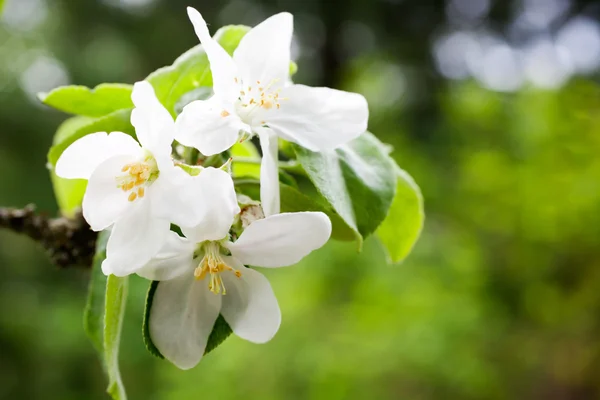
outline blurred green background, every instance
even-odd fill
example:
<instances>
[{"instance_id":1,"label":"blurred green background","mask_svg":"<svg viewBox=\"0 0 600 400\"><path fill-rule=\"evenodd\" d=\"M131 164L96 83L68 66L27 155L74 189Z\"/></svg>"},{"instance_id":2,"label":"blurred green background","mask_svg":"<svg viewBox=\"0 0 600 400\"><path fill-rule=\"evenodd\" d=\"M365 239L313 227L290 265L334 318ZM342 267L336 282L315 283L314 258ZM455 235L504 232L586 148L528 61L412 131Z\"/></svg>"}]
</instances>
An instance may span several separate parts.
<instances>
[{"instance_id":1,"label":"blurred green background","mask_svg":"<svg viewBox=\"0 0 600 400\"><path fill-rule=\"evenodd\" d=\"M134 278L122 347L122 373L131 399L165 400L196 399L600 399L600 90L598 86L600 59L600 2L559 0L326 0L7 0L0 22L0 205L20 207L32 201L52 215L57 210L44 160L55 129L66 116L38 105L34 93L70 83L92 86L102 82L135 82L198 43L184 10L188 4L200 9L212 30L230 23L256 24L276 11L294 12L296 35L292 52L300 68L295 81L362 92L370 101L370 130L395 147L394 157L421 185L428 214L424 232L412 255L402 265L388 266L380 245L371 238L360 255L353 244L330 243L295 267L267 272L283 309L283 324L277 336L266 345L253 345L233 336L192 370L183 372L147 353L141 340L141 321L146 282ZM88 271L60 270L50 265L41 249L27 239L2 230L0 238L0 399L107 399L101 367L81 327Z\"/></svg>"}]
</instances>

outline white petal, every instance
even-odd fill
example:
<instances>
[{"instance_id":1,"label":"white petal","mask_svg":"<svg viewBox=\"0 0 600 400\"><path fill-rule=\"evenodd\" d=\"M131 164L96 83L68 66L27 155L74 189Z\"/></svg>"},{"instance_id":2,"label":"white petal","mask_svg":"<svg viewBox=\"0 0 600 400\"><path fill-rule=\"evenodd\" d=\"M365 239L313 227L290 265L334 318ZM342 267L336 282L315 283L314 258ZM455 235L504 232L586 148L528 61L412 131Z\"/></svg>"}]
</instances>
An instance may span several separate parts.
<instances>
[{"instance_id":1,"label":"white petal","mask_svg":"<svg viewBox=\"0 0 600 400\"><path fill-rule=\"evenodd\" d=\"M195 32L203 47L209 60L213 81L213 90L216 94L232 101L237 98L239 91L239 84L236 80L237 73L235 64L232 58L210 35L206 23L199 12L192 7L188 7L187 10L189 18L194 27Z\"/></svg>"},{"instance_id":2,"label":"white petal","mask_svg":"<svg viewBox=\"0 0 600 400\"><path fill-rule=\"evenodd\" d=\"M174 132L174 123L173 119L169 113L157 99L153 88L149 82L145 81L135 82L131 98L135 106L131 116L131 123L135 127L137 137L143 147L148 149L154 153L170 153Z\"/></svg>"},{"instance_id":3,"label":"white petal","mask_svg":"<svg viewBox=\"0 0 600 400\"><path fill-rule=\"evenodd\" d=\"M277 138L271 130L264 129L259 131L259 136L261 148L263 154L261 163L260 176L260 193L262 206L265 216L268 216L279 213L280 209L279 173L278 168L278 143Z\"/></svg>"},{"instance_id":4,"label":"white petal","mask_svg":"<svg viewBox=\"0 0 600 400\"><path fill-rule=\"evenodd\" d=\"M137 271L137 274L147 279L160 281L173 279L187 272L192 274L194 269L193 256L195 245L185 238L181 237L175 232L169 232L166 242L157 255L152 258L147 264Z\"/></svg>"},{"instance_id":5,"label":"white petal","mask_svg":"<svg viewBox=\"0 0 600 400\"><path fill-rule=\"evenodd\" d=\"M69 179L89 179L93 172L99 164L116 155L132 154L140 151L140 146L132 137L121 132L113 132L109 135L105 132L100 132L87 135L77 140L73 143L62 153L55 166L55 171L58 176Z\"/></svg>"},{"instance_id":6,"label":"white petal","mask_svg":"<svg viewBox=\"0 0 600 400\"><path fill-rule=\"evenodd\" d=\"M281 109L272 111L265 118L269 126L285 139L296 143L313 151L320 151L333 149L350 141L365 131L367 127L368 117L368 105L363 95L322 87L314 88L302 85L293 85L282 89L280 97Z\"/></svg>"},{"instance_id":7,"label":"white petal","mask_svg":"<svg viewBox=\"0 0 600 400\"><path fill-rule=\"evenodd\" d=\"M275 86L281 86L287 81L289 74L290 52L293 29L293 17L290 13L284 12L270 17L252 29L243 37L234 53L234 60L245 83L253 85L258 80L264 85L270 84L272 80L278 80Z\"/></svg>"},{"instance_id":8,"label":"white petal","mask_svg":"<svg viewBox=\"0 0 600 400\"><path fill-rule=\"evenodd\" d=\"M151 186L153 193L151 198L152 214L157 217L166 219L177 225L188 223L190 221L197 221L200 217L198 216L196 200L201 193L194 183L194 178L180 168L172 166L172 161L170 167L162 166L159 177Z\"/></svg>"},{"instance_id":9,"label":"white petal","mask_svg":"<svg viewBox=\"0 0 600 400\"><path fill-rule=\"evenodd\" d=\"M194 177L194 183L200 192L195 199L196 211L197 213L195 217L197 222L193 223L190 219L190 225L183 223L180 226L183 232L191 241L196 243L208 240L219 240L226 237L235 217L240 211L237 201L237 197L234 188L233 181L228 173L219 169L211 168L205 168L198 176Z\"/></svg>"},{"instance_id":10,"label":"white petal","mask_svg":"<svg viewBox=\"0 0 600 400\"><path fill-rule=\"evenodd\" d=\"M110 271L117 276L124 276L136 272L153 258L166 242L170 231L170 224L168 220L155 218L151 215L148 200L144 199L135 201L137 203L127 215L116 222L113 227L107 245L107 259L110 259Z\"/></svg>"},{"instance_id":11,"label":"white petal","mask_svg":"<svg viewBox=\"0 0 600 400\"><path fill-rule=\"evenodd\" d=\"M264 343L270 340L278 331L281 321L281 315L277 300L269 282L265 276L254 270L242 266L238 268L242 275L238 278L232 273L221 273L227 293L223 296L221 314L237 336L255 343Z\"/></svg>"},{"instance_id":12,"label":"white petal","mask_svg":"<svg viewBox=\"0 0 600 400\"><path fill-rule=\"evenodd\" d=\"M198 364L204 353L208 339L221 308L221 295L216 295L209 291L206 280L198 281L194 279L193 272L172 280L164 281L159 283L154 296L149 318L149 327L151 339L162 355L178 367L182 369L189 369Z\"/></svg>"},{"instance_id":13,"label":"white petal","mask_svg":"<svg viewBox=\"0 0 600 400\"><path fill-rule=\"evenodd\" d=\"M331 222L325 214L320 212L300 212L273 215L264 219L255 221L249 225L236 242L226 244L233 256L244 264L265 267L280 267L295 264L312 251L321 247L327 242L331 233Z\"/></svg>"},{"instance_id":14,"label":"white petal","mask_svg":"<svg viewBox=\"0 0 600 400\"><path fill-rule=\"evenodd\" d=\"M182 144L186 146L194 147L207 156L220 153L228 149L235 144L238 139L240 130L249 130L250 128L245 125L235 113L232 106L227 104L220 100L217 96L213 96L210 100L197 100L190 103L184 107L182 112L177 118L175 139Z\"/></svg>"},{"instance_id":15,"label":"white petal","mask_svg":"<svg viewBox=\"0 0 600 400\"><path fill-rule=\"evenodd\" d=\"M131 155L122 155L110 158L99 165L90 176L86 191L82 202L83 215L85 219L94 231L100 231L108 227L123 216L126 211L130 209L133 205L128 199L128 193L124 192L118 187L116 178L124 173L122 171L123 166L136 160L138 157Z\"/></svg>"}]
</instances>

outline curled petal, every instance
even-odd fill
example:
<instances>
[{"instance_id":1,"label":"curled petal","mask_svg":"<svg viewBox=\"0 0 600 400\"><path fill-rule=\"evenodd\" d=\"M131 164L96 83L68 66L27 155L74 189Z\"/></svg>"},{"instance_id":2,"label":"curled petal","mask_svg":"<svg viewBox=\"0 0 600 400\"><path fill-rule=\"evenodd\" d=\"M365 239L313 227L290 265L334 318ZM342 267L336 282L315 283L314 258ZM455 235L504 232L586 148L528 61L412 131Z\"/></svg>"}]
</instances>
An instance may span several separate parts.
<instances>
[{"instance_id":1,"label":"curled petal","mask_svg":"<svg viewBox=\"0 0 600 400\"><path fill-rule=\"evenodd\" d=\"M281 106L279 110L273 110L265 118L269 127L276 131L282 138L296 143L313 151L331 150L344 144L355 138L366 130L368 119L368 105L363 95L322 87L314 88L302 85L292 85L281 90Z\"/></svg>"},{"instance_id":2,"label":"curled petal","mask_svg":"<svg viewBox=\"0 0 600 400\"><path fill-rule=\"evenodd\" d=\"M232 256L244 264L265 267L281 267L294 264L314 250L319 248L325 244L331 235L331 222L325 214L320 212L299 212L297 213L285 213L273 215L263 219L255 221L249 225L236 242L227 244Z\"/></svg>"},{"instance_id":3,"label":"curled petal","mask_svg":"<svg viewBox=\"0 0 600 400\"><path fill-rule=\"evenodd\" d=\"M206 23L200 13L192 7L187 7L188 16L194 27L195 32L203 47L209 60L213 81L213 91L217 94L231 101L237 98L239 91L239 85L236 66L232 58L210 35Z\"/></svg>"},{"instance_id":4,"label":"curled petal","mask_svg":"<svg viewBox=\"0 0 600 400\"><path fill-rule=\"evenodd\" d=\"M135 273L155 256L165 243L170 231L170 224L168 220L152 217L147 199L141 199L128 213L125 217L118 220L113 227L107 245L107 259L109 259L111 273L117 276L124 276Z\"/></svg>"},{"instance_id":5,"label":"curled petal","mask_svg":"<svg viewBox=\"0 0 600 400\"><path fill-rule=\"evenodd\" d=\"M239 264L235 266L242 274L238 277L231 273L223 273L222 276L227 293L222 300L221 313L236 335L246 340L256 343L264 343L270 340L278 331L281 321L281 315L277 300L269 282L265 276L258 272Z\"/></svg>"},{"instance_id":6,"label":"curled petal","mask_svg":"<svg viewBox=\"0 0 600 400\"><path fill-rule=\"evenodd\" d=\"M216 295L209 291L206 281L195 280L191 272L172 280L160 282L155 293L149 319L149 327L151 339L162 355L178 367L182 369L189 369L197 365L203 356L210 333L219 314L222 295Z\"/></svg>"},{"instance_id":7,"label":"curled petal","mask_svg":"<svg viewBox=\"0 0 600 400\"><path fill-rule=\"evenodd\" d=\"M173 119L169 113L157 99L153 88L149 82L145 81L135 82L132 94L132 100L135 107L131 115L131 123L135 127L137 136L142 146L154 153L170 153L170 146L173 140L174 130L174 123Z\"/></svg>"},{"instance_id":8,"label":"curled petal","mask_svg":"<svg viewBox=\"0 0 600 400\"><path fill-rule=\"evenodd\" d=\"M262 206L265 216L268 216L279 213L280 209L279 175L278 166L278 143L277 138L271 130L265 129L258 130L261 148L263 154L261 162L260 177L260 193Z\"/></svg>"},{"instance_id":9,"label":"curled petal","mask_svg":"<svg viewBox=\"0 0 600 400\"><path fill-rule=\"evenodd\" d=\"M254 85L257 80L264 85L281 86L286 83L289 75L290 53L293 30L293 17L290 13L282 12L267 19L252 29L243 37L234 53L234 60L245 83Z\"/></svg>"},{"instance_id":10,"label":"curled petal","mask_svg":"<svg viewBox=\"0 0 600 400\"><path fill-rule=\"evenodd\" d=\"M235 217L240 211L237 201L237 197L234 189L233 180L229 174L219 169L211 168L205 168L198 176L194 177L192 185L197 188L198 194L194 199L195 208L196 213L193 220L191 219L186 223L180 224L182 231L192 242L196 243L208 240L219 240L226 237Z\"/></svg>"},{"instance_id":11,"label":"curled petal","mask_svg":"<svg viewBox=\"0 0 600 400\"><path fill-rule=\"evenodd\" d=\"M87 135L79 139L70 145L62 154L58 160L55 167L55 171L58 176L69 179L89 179L93 172L100 164L108 159L118 155L137 154L140 150L140 145L130 136L121 132L112 132L108 136L106 132L100 132Z\"/></svg>"},{"instance_id":12,"label":"curled petal","mask_svg":"<svg viewBox=\"0 0 600 400\"><path fill-rule=\"evenodd\" d=\"M145 265L137 271L137 274L147 279L159 281L170 280L182 275L187 272L191 274L194 268L193 261L193 254L195 245L185 238L181 237L176 232L169 232L166 242L158 253Z\"/></svg>"},{"instance_id":13,"label":"curled petal","mask_svg":"<svg viewBox=\"0 0 600 400\"><path fill-rule=\"evenodd\" d=\"M176 132L175 139L184 145L196 148L204 155L211 155L220 153L228 149L234 145L238 139L240 130L249 130L249 127L241 121L234 111L231 106L223 102L218 97L214 96L208 100L197 100L186 105L176 121Z\"/></svg>"}]
</instances>

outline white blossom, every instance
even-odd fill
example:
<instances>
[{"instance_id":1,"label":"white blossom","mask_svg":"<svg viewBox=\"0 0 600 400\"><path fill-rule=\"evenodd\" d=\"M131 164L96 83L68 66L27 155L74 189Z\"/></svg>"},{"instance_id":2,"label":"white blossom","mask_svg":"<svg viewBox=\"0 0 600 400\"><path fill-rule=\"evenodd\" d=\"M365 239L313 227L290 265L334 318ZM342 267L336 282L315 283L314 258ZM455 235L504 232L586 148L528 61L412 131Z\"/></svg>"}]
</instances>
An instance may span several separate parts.
<instances>
[{"instance_id":1,"label":"white blossom","mask_svg":"<svg viewBox=\"0 0 600 400\"><path fill-rule=\"evenodd\" d=\"M171 223L191 226L198 223L203 216L202 200L207 196L203 188L222 185L233 186L230 176L224 171L207 169L194 178L179 168L175 167L171 158L171 145L173 141L175 125L172 117L156 98L152 86L146 81L134 84L132 99L135 106L131 115L131 122L135 129L138 141L123 132L101 132L90 134L76 141L63 152L56 165L56 174L64 178L89 180L82 204L83 216L94 231L112 229L107 245L107 257L103 264L103 270L106 274L127 275L148 262L164 244L168 237Z\"/></svg>"},{"instance_id":2,"label":"white blossom","mask_svg":"<svg viewBox=\"0 0 600 400\"><path fill-rule=\"evenodd\" d=\"M211 37L202 16L194 8L188 8L189 17L210 61L213 83L214 96L207 100L193 101L185 107L175 122L180 128L175 138L182 144L195 147L205 155L221 153L231 147L238 140L255 134L259 136L263 157L261 168L261 199L266 216L278 213L280 207L278 173L277 137L293 142L313 151L324 151L333 149L353 139L366 130L368 118L368 107L363 95L322 87L315 88L291 83L289 74L290 52L293 29L293 16L287 12L274 15L252 29L243 37L232 57Z\"/></svg>"},{"instance_id":3,"label":"white blossom","mask_svg":"<svg viewBox=\"0 0 600 400\"><path fill-rule=\"evenodd\" d=\"M172 232L168 242L154 259L137 273L147 279L160 280L153 299L149 323L151 339L163 356L180 368L189 370L201 360L216 319L220 313L236 335L251 342L262 343L269 341L278 330L281 320L280 310L276 298L268 281L262 274L244 266L249 265L271 268L291 265L296 263L309 253L325 244L331 233L331 223L325 214L318 212L302 212L277 214L252 222L235 242L219 236L230 227L225 223L230 214L204 223L194 228L181 229L187 237L181 237Z\"/></svg>"}]
</instances>

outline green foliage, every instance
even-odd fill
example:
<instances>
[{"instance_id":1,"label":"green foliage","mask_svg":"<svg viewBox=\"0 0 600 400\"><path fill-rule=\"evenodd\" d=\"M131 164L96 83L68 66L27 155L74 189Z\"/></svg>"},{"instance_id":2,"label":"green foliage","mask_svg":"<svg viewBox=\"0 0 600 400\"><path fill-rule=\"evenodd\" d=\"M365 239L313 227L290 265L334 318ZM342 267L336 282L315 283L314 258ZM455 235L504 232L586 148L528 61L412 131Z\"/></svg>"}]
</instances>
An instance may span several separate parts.
<instances>
[{"instance_id":1,"label":"green foliage","mask_svg":"<svg viewBox=\"0 0 600 400\"><path fill-rule=\"evenodd\" d=\"M106 370L109 378L109 383L107 391L115 400L126 400L126 395L119 368L119 349L124 316L126 307L126 302L128 290L128 277L117 277L113 275L109 275L107 279L104 326L104 358Z\"/></svg>"},{"instance_id":2,"label":"green foliage","mask_svg":"<svg viewBox=\"0 0 600 400\"><path fill-rule=\"evenodd\" d=\"M50 175L54 193L61 213L66 216L73 216L75 211L81 206L82 201L87 185L87 181L83 180L75 180L65 179L57 176L51 168ZM82 116L77 116L66 119L58 128L53 139L53 145L68 139L71 134L81 128L94 121L93 118Z\"/></svg>"},{"instance_id":3,"label":"green foliage","mask_svg":"<svg viewBox=\"0 0 600 400\"><path fill-rule=\"evenodd\" d=\"M332 238L339 240L347 241L354 240L356 236L355 232L322 196L313 188L310 190L304 186L303 191L280 181L281 212L321 211L328 215L332 223ZM255 200L260 200L260 185L259 181L251 179L235 179L235 186L237 190Z\"/></svg>"},{"instance_id":4,"label":"green foliage","mask_svg":"<svg viewBox=\"0 0 600 400\"><path fill-rule=\"evenodd\" d=\"M361 247L363 238L375 231L381 222L385 219L395 194L396 186L396 180L393 162L386 153L382 144L371 133L365 133L349 143L333 151L317 153L306 149L298 145L294 145L297 159L304 168L308 176L322 196L329 202L337 213L355 233L357 241Z\"/></svg>"},{"instance_id":5,"label":"green foliage","mask_svg":"<svg viewBox=\"0 0 600 400\"><path fill-rule=\"evenodd\" d=\"M84 86L75 85L59 87L47 93L39 93L37 98L45 104L59 110L72 114L93 117L100 117L122 109L132 108L133 104L131 99L132 85L124 84L105 83L99 85L92 89Z\"/></svg>"},{"instance_id":6,"label":"green foliage","mask_svg":"<svg viewBox=\"0 0 600 400\"><path fill-rule=\"evenodd\" d=\"M106 256L106 245L110 232L104 231L99 234L96 244L96 253L94 258L89 282L87 302L84 312L84 329L99 355L101 360L103 360L103 346L104 314L106 287L107 278L103 273L101 269L101 265Z\"/></svg>"},{"instance_id":7,"label":"green foliage","mask_svg":"<svg viewBox=\"0 0 600 400\"><path fill-rule=\"evenodd\" d=\"M144 311L143 327L142 328L143 340L147 350L153 355L161 359L165 358L160 352L153 342L150 335L149 328L150 311L152 306L154 294L160 282L156 281L152 281L148 289ZM205 354L207 354L216 348L226 339L231 335L232 330L221 315L219 315L211 332L208 339L205 351Z\"/></svg>"},{"instance_id":8,"label":"green foliage","mask_svg":"<svg viewBox=\"0 0 600 400\"><path fill-rule=\"evenodd\" d=\"M176 105L181 97L190 92L204 86L208 87L212 87L212 79L209 62L205 52L201 45L197 45L180 56L175 61L172 65L161 68L151 74L146 78L154 87L157 97L166 108L175 116ZM231 53L237 46L249 28L244 26L227 26L222 28L215 34L215 38L225 49ZM184 107L181 103L177 108Z\"/></svg>"},{"instance_id":9,"label":"green foliage","mask_svg":"<svg viewBox=\"0 0 600 400\"><path fill-rule=\"evenodd\" d=\"M98 353L109 382L107 392L116 400L126 400L126 396L120 373L118 355L128 289L128 277L121 278L111 275L107 278L101 270L101 265L106 257L106 245L110 232L104 231L99 234L89 285L87 302L84 312L84 329Z\"/></svg>"},{"instance_id":10,"label":"green foliage","mask_svg":"<svg viewBox=\"0 0 600 400\"><path fill-rule=\"evenodd\" d=\"M422 195L418 186L411 176L403 170L398 167L396 169L398 179L397 183L396 192L388 214L377 230L377 235L387 250L389 262L393 263L397 263L403 260L409 254L420 235L423 226L425 215Z\"/></svg>"},{"instance_id":11,"label":"green foliage","mask_svg":"<svg viewBox=\"0 0 600 400\"><path fill-rule=\"evenodd\" d=\"M150 336L149 326L149 322L150 312L152 306L154 295L159 283L158 281L152 281L148 289L145 302L144 310L144 314L142 327L142 331L143 341L145 345L147 350L153 355L161 359L164 359L164 357L160 352L153 342Z\"/></svg>"},{"instance_id":12,"label":"green foliage","mask_svg":"<svg viewBox=\"0 0 600 400\"><path fill-rule=\"evenodd\" d=\"M135 136L135 132L133 127L130 122L131 109L123 109L96 119L89 120L84 124L79 124L69 125L69 129L62 131L60 137L61 140L56 142L50 149L48 156L48 162L53 166L55 165L63 151L78 139L91 133L102 132L111 132L118 131Z\"/></svg>"}]
</instances>

